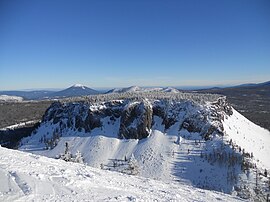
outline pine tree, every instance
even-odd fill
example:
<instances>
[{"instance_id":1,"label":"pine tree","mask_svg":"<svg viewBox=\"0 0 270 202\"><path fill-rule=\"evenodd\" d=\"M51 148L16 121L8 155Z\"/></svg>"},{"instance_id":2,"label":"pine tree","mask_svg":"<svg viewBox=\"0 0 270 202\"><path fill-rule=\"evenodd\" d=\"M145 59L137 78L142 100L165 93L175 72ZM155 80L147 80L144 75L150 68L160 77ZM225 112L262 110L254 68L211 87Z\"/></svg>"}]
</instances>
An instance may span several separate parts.
<instances>
[{"instance_id":1,"label":"pine tree","mask_svg":"<svg viewBox=\"0 0 270 202\"><path fill-rule=\"evenodd\" d=\"M66 161L71 161L72 157L71 152L70 154L68 142L66 142L65 147L65 151L64 155L61 156L61 160L62 159Z\"/></svg>"},{"instance_id":2,"label":"pine tree","mask_svg":"<svg viewBox=\"0 0 270 202\"><path fill-rule=\"evenodd\" d=\"M267 176L267 170L265 168L264 175L266 178Z\"/></svg>"},{"instance_id":3,"label":"pine tree","mask_svg":"<svg viewBox=\"0 0 270 202\"><path fill-rule=\"evenodd\" d=\"M65 144L65 154L67 154L69 150L69 146L67 141Z\"/></svg>"}]
</instances>

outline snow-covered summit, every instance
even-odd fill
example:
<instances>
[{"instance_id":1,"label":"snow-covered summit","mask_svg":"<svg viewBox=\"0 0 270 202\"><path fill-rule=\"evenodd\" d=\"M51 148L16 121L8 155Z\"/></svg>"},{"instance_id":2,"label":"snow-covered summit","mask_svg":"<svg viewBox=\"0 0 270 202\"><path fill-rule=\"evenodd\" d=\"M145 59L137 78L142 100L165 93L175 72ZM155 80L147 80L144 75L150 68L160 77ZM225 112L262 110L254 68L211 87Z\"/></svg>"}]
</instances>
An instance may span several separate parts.
<instances>
[{"instance_id":1,"label":"snow-covered summit","mask_svg":"<svg viewBox=\"0 0 270 202\"><path fill-rule=\"evenodd\" d=\"M85 86L81 84L73 84L75 85L71 86L72 87L85 89L86 86Z\"/></svg>"},{"instance_id":2,"label":"snow-covered summit","mask_svg":"<svg viewBox=\"0 0 270 202\"><path fill-rule=\"evenodd\" d=\"M171 87L166 87L168 88L165 88L161 91L166 92L180 93L178 92L180 91L176 89Z\"/></svg>"},{"instance_id":3,"label":"snow-covered summit","mask_svg":"<svg viewBox=\"0 0 270 202\"><path fill-rule=\"evenodd\" d=\"M135 92L140 92L144 90L140 87L138 86L129 86L131 87L121 88L116 88L109 91L106 93L120 93Z\"/></svg>"},{"instance_id":4,"label":"snow-covered summit","mask_svg":"<svg viewBox=\"0 0 270 202\"><path fill-rule=\"evenodd\" d=\"M106 93L125 93L142 92L168 92L177 93L180 92L176 89L171 87L164 87L166 88L159 87L153 88L155 87L145 88L137 86L129 86L131 87L123 88L116 88L109 91Z\"/></svg>"},{"instance_id":5,"label":"snow-covered summit","mask_svg":"<svg viewBox=\"0 0 270 202\"><path fill-rule=\"evenodd\" d=\"M139 91L142 89L138 86L132 86L130 87L129 87L125 89L127 93L128 92L134 92Z\"/></svg>"}]
</instances>

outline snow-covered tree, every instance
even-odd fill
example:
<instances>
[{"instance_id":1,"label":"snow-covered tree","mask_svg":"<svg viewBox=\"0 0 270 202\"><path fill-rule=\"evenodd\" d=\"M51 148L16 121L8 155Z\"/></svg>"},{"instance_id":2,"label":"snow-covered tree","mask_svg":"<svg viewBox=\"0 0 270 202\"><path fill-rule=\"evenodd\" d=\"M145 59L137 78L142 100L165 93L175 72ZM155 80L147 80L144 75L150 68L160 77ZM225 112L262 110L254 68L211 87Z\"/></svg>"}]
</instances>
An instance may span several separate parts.
<instances>
[{"instance_id":1,"label":"snow-covered tree","mask_svg":"<svg viewBox=\"0 0 270 202\"><path fill-rule=\"evenodd\" d=\"M78 163L83 163L83 159L82 155L80 151L76 151L78 152L76 153L74 161Z\"/></svg>"},{"instance_id":2,"label":"snow-covered tree","mask_svg":"<svg viewBox=\"0 0 270 202\"><path fill-rule=\"evenodd\" d=\"M128 162L128 168L130 172L131 175L137 175L139 172L139 167L138 163L133 154L132 154Z\"/></svg>"},{"instance_id":3,"label":"snow-covered tree","mask_svg":"<svg viewBox=\"0 0 270 202\"><path fill-rule=\"evenodd\" d=\"M66 161L71 161L72 160L72 156L69 150L69 147L68 142L66 142L65 147L65 153L63 155L62 154L60 158Z\"/></svg>"}]
</instances>

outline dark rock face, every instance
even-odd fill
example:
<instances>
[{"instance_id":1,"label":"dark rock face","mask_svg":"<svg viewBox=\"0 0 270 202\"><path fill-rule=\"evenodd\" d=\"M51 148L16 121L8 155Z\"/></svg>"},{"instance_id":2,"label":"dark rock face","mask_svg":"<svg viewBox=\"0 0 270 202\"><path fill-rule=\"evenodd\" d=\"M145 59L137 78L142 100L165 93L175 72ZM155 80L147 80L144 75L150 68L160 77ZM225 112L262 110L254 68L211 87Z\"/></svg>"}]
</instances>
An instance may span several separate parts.
<instances>
[{"instance_id":1,"label":"dark rock face","mask_svg":"<svg viewBox=\"0 0 270 202\"><path fill-rule=\"evenodd\" d=\"M187 131L192 132L201 132L201 128L196 125L196 122L191 119L187 119L183 122L182 127L183 129L184 127Z\"/></svg>"},{"instance_id":2,"label":"dark rock face","mask_svg":"<svg viewBox=\"0 0 270 202\"><path fill-rule=\"evenodd\" d=\"M33 132L39 127L40 123L38 121L37 123L22 127L6 130L0 130L0 145L11 149L17 149L18 146L20 141L22 138L30 136L32 132Z\"/></svg>"},{"instance_id":3,"label":"dark rock face","mask_svg":"<svg viewBox=\"0 0 270 202\"><path fill-rule=\"evenodd\" d=\"M176 102L165 100L154 100L150 102L146 99L140 99L135 101L126 99L127 100L110 101L101 103L77 102L70 103L56 102L52 104L43 117L42 124L51 124L58 125L60 136L65 134L65 130L68 129L81 132L90 133L93 129L106 127L105 124L112 124L117 123L114 129L119 138L130 139L142 139L149 136L151 128L155 123L154 116L160 117L165 130L164 132L176 123L179 123L179 130L184 129L190 132L197 132L203 136L206 140L211 138L213 134L223 135L223 126L221 120L223 120L225 114L232 115L232 109L225 99L220 99L213 103L207 107L203 107L190 101Z\"/></svg>"},{"instance_id":4,"label":"dark rock face","mask_svg":"<svg viewBox=\"0 0 270 202\"><path fill-rule=\"evenodd\" d=\"M154 105L153 108L153 115L157 116L162 118L163 120L162 124L166 127L164 128L167 129L171 126L177 121L175 117L169 117L168 114L168 109L165 109L169 106L165 107L163 107L159 105Z\"/></svg>"},{"instance_id":5,"label":"dark rock face","mask_svg":"<svg viewBox=\"0 0 270 202\"><path fill-rule=\"evenodd\" d=\"M121 138L134 139L139 139L146 138L149 134L151 126L152 120L152 113L153 113L151 105L146 101L145 100L141 102L140 103L131 105L132 106L127 106L123 112L122 113L119 132L119 137Z\"/></svg>"},{"instance_id":6,"label":"dark rock face","mask_svg":"<svg viewBox=\"0 0 270 202\"><path fill-rule=\"evenodd\" d=\"M218 99L215 103L214 101L213 105L215 108L217 112L219 112L224 111L228 116L229 114L229 116L233 114L233 111L231 105L227 102L225 98L222 98Z\"/></svg>"},{"instance_id":7,"label":"dark rock face","mask_svg":"<svg viewBox=\"0 0 270 202\"><path fill-rule=\"evenodd\" d=\"M52 104L43 117L43 122L51 122L54 124L59 124L61 130L63 130L65 127L80 131L91 132L93 129L102 127L102 119L108 116L110 121L114 121L120 117L119 138L134 139L140 139L144 138L148 136L151 128L152 118L152 109L151 105L148 101L144 100L140 102L121 102L113 101L105 103L103 107L97 110L91 109L91 105L87 103L64 103L56 102Z\"/></svg>"},{"instance_id":8,"label":"dark rock face","mask_svg":"<svg viewBox=\"0 0 270 202\"><path fill-rule=\"evenodd\" d=\"M100 120L101 116L100 115L96 115L89 110L88 113L87 117L86 118L84 122L81 118L82 117L78 117L80 121L81 122L77 125L85 129L86 132L89 132L95 128L103 126L102 125L102 124Z\"/></svg>"}]
</instances>

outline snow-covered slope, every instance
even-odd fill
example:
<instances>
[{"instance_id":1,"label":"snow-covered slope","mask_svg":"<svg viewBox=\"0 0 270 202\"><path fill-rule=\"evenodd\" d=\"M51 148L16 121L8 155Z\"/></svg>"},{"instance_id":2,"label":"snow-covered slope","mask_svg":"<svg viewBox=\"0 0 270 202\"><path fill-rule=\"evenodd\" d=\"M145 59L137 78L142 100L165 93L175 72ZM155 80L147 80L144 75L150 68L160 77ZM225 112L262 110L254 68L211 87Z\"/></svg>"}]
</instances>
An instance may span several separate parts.
<instances>
[{"instance_id":1,"label":"snow-covered slope","mask_svg":"<svg viewBox=\"0 0 270 202\"><path fill-rule=\"evenodd\" d=\"M165 92L179 93L179 90L176 89L171 87L166 87L168 88L163 88L162 91Z\"/></svg>"},{"instance_id":2,"label":"snow-covered slope","mask_svg":"<svg viewBox=\"0 0 270 202\"><path fill-rule=\"evenodd\" d=\"M18 96L14 96L4 95L0 95L0 102L16 102L23 101L23 98Z\"/></svg>"},{"instance_id":3,"label":"snow-covered slope","mask_svg":"<svg viewBox=\"0 0 270 202\"><path fill-rule=\"evenodd\" d=\"M130 86L132 87L122 88L116 88L109 91L108 93L117 93L132 92L138 92L142 90L140 87L136 86Z\"/></svg>"},{"instance_id":4,"label":"snow-covered slope","mask_svg":"<svg viewBox=\"0 0 270 202\"><path fill-rule=\"evenodd\" d=\"M212 95L163 93L158 92L154 93L132 94L110 94L91 97L72 102L56 102L47 111L39 128L29 137L23 139L19 149L54 158L59 158L67 149L67 144L70 153L74 156L79 150L82 154L84 162L94 167L101 167L106 170L114 170L126 173L125 167L121 165L125 159L130 159L133 155L137 162L138 175L168 182L176 182L183 183L206 189L214 190L232 194L236 194L244 198L250 198L263 201L269 191L267 187L267 177L264 173L264 169L269 169L267 157L269 147L265 147L269 141L269 132L260 128L247 120L227 103L224 97L216 97ZM257 184L255 184L256 173L261 174ZM248 156L246 152L253 152L254 158ZM249 145L248 141L255 143L254 149ZM246 150L240 150L239 145ZM255 166L257 159L260 163ZM257 194L257 190L262 191Z\"/></svg>"},{"instance_id":5,"label":"snow-covered slope","mask_svg":"<svg viewBox=\"0 0 270 202\"><path fill-rule=\"evenodd\" d=\"M2 128L0 128L0 131L11 130L18 129L16 128L21 128L31 125L33 125L38 122L38 120L34 120L32 121L20 122L20 123L12 125Z\"/></svg>"},{"instance_id":6,"label":"snow-covered slope","mask_svg":"<svg viewBox=\"0 0 270 202\"><path fill-rule=\"evenodd\" d=\"M257 161L260 166L269 170L270 170L270 132L267 130L257 125L250 121L235 110L233 110L233 114L230 116L228 116L224 119L223 123L226 136L227 140L232 139L235 144L239 146L247 152L251 154L252 153L254 157Z\"/></svg>"},{"instance_id":7,"label":"snow-covered slope","mask_svg":"<svg viewBox=\"0 0 270 202\"><path fill-rule=\"evenodd\" d=\"M139 92L168 92L176 93L180 92L176 89L171 87L161 88L162 87L153 88L144 88L137 86L130 86L132 87L122 88L116 88L109 91L106 93L125 93L130 92L128 93Z\"/></svg>"},{"instance_id":8,"label":"snow-covered slope","mask_svg":"<svg viewBox=\"0 0 270 202\"><path fill-rule=\"evenodd\" d=\"M82 164L66 162L62 160L57 160L22 152L5 149L0 146L0 201L91 201L182 201L241 201L240 199L231 196L216 192L198 189L184 184L174 183L166 183L159 181L127 175L120 174L116 172L105 171L87 166Z\"/></svg>"},{"instance_id":9,"label":"snow-covered slope","mask_svg":"<svg viewBox=\"0 0 270 202\"><path fill-rule=\"evenodd\" d=\"M50 94L54 92L55 91L41 90L35 90L31 91L0 91L1 96L2 95L5 95L21 97L27 100L34 100L39 99L45 97Z\"/></svg>"}]
</instances>

